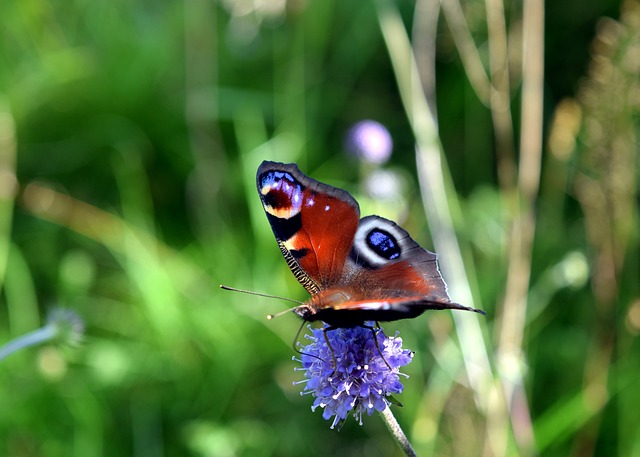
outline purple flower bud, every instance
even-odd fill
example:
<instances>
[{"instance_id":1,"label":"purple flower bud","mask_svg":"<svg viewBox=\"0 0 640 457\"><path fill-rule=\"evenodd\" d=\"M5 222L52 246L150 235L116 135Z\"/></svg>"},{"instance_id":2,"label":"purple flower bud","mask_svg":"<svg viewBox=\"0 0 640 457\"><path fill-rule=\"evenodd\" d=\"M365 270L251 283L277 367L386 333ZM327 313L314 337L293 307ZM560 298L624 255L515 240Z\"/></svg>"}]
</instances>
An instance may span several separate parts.
<instances>
[{"instance_id":1,"label":"purple flower bud","mask_svg":"<svg viewBox=\"0 0 640 457\"><path fill-rule=\"evenodd\" d=\"M345 144L346 150L362 160L374 164L382 164L388 161L392 152L393 144L391 136L387 129L381 123L371 120L364 120L357 123L348 131Z\"/></svg>"}]
</instances>

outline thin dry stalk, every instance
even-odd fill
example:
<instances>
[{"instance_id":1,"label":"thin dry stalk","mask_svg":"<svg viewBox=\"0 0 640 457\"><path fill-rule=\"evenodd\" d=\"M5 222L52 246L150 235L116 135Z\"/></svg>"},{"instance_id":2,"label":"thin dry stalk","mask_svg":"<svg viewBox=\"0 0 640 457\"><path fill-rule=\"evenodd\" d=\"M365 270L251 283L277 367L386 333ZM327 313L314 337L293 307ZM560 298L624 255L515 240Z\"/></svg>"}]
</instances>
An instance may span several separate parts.
<instances>
[{"instance_id":1,"label":"thin dry stalk","mask_svg":"<svg viewBox=\"0 0 640 457\"><path fill-rule=\"evenodd\" d=\"M447 168L442 159L441 147L434 117L430 111L421 86L417 66L405 28L394 4L388 0L379 0L376 2L381 30L390 55L404 107L416 139L417 161L424 205L436 250L448 254L441 258L440 266L448 282L451 295L457 300L473 306L473 298L467 277L459 245L454 231L449 202L453 196L447 194L444 175ZM454 313L457 334L464 357L465 366L470 385L474 391L477 404L483 412L488 413L487 402L494 381L487 351L478 319L467 315L463 317Z\"/></svg>"},{"instance_id":2,"label":"thin dry stalk","mask_svg":"<svg viewBox=\"0 0 640 457\"><path fill-rule=\"evenodd\" d=\"M440 0L444 15L461 58L462 63L470 83L479 99L486 105L489 106L492 89L491 84L470 31L459 0Z\"/></svg>"},{"instance_id":3,"label":"thin dry stalk","mask_svg":"<svg viewBox=\"0 0 640 457\"><path fill-rule=\"evenodd\" d=\"M511 232L507 284L499 333L499 368L505 391L505 396L511 416L514 433L522 452L529 454L533 452L533 435L530 417L526 403L518 402L518 416L514 414L514 398L521 399L527 397L524 393L523 375L524 357L522 349L524 329L526 324L526 311L531 269L531 260L536 222L535 205L539 189L542 146L542 117L544 62L544 3L540 0L525 0L523 16L524 31L523 48L523 70L520 157L518 173L518 199ZM522 416L526 420L518 420Z\"/></svg>"}]
</instances>

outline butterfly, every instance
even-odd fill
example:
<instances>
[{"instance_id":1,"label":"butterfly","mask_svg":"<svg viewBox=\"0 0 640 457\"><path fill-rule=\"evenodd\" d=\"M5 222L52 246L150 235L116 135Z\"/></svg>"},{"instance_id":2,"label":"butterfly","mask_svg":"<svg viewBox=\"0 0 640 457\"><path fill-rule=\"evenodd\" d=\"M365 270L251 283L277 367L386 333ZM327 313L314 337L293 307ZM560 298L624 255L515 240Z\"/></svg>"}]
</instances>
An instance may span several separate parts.
<instances>
[{"instance_id":1,"label":"butterfly","mask_svg":"<svg viewBox=\"0 0 640 457\"><path fill-rule=\"evenodd\" d=\"M312 297L292 310L306 322L322 321L329 325L326 330L364 326L366 321L392 321L416 317L428 310L457 309L485 314L484 311L453 303L447 293L447 287L438 268L437 255L421 247L406 231L390 220L374 215L360 218L359 204L348 192L317 181L302 173L296 165L265 161L257 169L257 188L265 212L285 261L296 278Z\"/></svg>"}]
</instances>

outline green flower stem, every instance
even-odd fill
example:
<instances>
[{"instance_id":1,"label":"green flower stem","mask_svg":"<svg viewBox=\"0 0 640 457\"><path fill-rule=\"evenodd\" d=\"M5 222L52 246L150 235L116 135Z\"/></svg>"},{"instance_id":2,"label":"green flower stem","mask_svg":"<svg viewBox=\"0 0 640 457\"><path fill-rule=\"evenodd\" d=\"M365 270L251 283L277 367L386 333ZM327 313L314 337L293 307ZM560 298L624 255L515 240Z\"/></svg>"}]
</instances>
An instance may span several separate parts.
<instances>
[{"instance_id":1,"label":"green flower stem","mask_svg":"<svg viewBox=\"0 0 640 457\"><path fill-rule=\"evenodd\" d=\"M402 450L407 456L411 456L416 457L417 455L414 450L404 432L397 421L395 417L388 406L380 413L387 427L391 433L394 439Z\"/></svg>"},{"instance_id":2,"label":"green flower stem","mask_svg":"<svg viewBox=\"0 0 640 457\"><path fill-rule=\"evenodd\" d=\"M0 349L0 360L1 360L15 352L21 349L39 344L52 339L56 336L57 332L56 328L50 325L47 325L39 329L17 338L11 341L1 348Z\"/></svg>"}]
</instances>

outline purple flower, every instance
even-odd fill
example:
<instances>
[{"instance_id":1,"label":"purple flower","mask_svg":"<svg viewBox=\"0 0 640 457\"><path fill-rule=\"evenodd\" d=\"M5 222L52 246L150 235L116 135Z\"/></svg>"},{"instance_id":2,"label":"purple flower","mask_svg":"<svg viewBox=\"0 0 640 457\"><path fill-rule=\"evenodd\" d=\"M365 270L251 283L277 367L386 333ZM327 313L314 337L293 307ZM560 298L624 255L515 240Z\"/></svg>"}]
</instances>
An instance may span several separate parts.
<instances>
[{"instance_id":1,"label":"purple flower","mask_svg":"<svg viewBox=\"0 0 640 457\"><path fill-rule=\"evenodd\" d=\"M402 339L398 337L386 337L381 329L376 330L377 347L370 328L356 327L354 328L340 328L326 332L326 340L324 329L312 329L313 335L304 335L311 343L301 347L302 357L298 360L303 366L295 369L303 371L306 379L295 384L306 383L301 395L312 394L315 398L312 411L319 407L324 409L323 418L327 420L333 418L331 428L340 427L351 410L361 425L363 413L372 414L374 410L382 411L390 402L388 395L401 393L404 387L399 380L399 375L407 376L399 372L399 367L406 365L412 360L413 352L402 348ZM328 339L330 347L326 344Z\"/></svg>"},{"instance_id":2,"label":"purple flower","mask_svg":"<svg viewBox=\"0 0 640 457\"><path fill-rule=\"evenodd\" d=\"M382 164L389 160L392 152L393 144L390 134L386 128L378 122L371 120L364 120L357 123L351 128L347 134L345 146L348 151L364 161L374 164Z\"/></svg>"}]
</instances>

